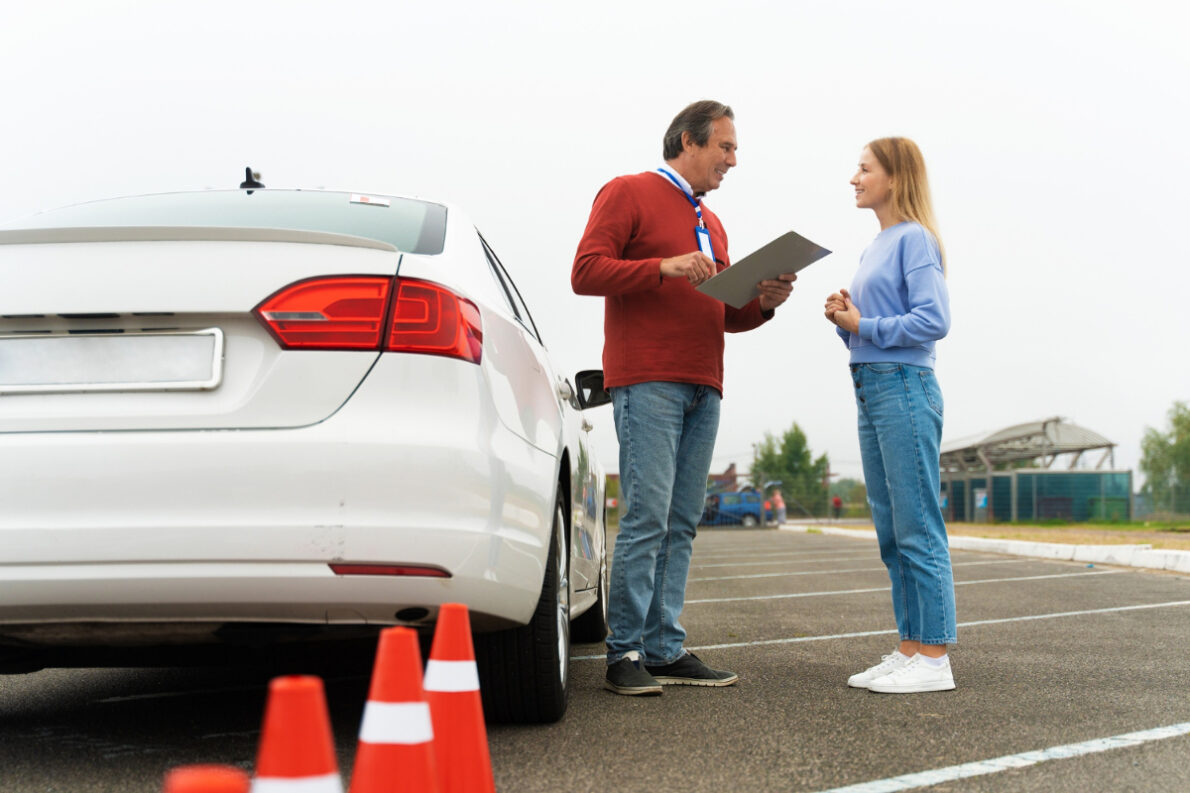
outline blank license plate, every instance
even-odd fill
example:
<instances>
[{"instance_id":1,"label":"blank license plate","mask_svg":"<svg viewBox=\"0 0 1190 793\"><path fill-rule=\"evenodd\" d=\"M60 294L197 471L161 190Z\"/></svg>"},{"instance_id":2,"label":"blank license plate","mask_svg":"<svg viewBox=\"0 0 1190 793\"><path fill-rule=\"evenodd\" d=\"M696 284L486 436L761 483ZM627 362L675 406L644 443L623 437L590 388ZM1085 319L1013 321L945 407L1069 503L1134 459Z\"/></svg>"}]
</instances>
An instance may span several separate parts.
<instances>
[{"instance_id":1,"label":"blank license plate","mask_svg":"<svg viewBox=\"0 0 1190 793\"><path fill-rule=\"evenodd\" d=\"M202 390L215 388L221 382L223 357L223 332L218 327L191 332L0 337L0 393L171 390Z\"/></svg>"}]
</instances>

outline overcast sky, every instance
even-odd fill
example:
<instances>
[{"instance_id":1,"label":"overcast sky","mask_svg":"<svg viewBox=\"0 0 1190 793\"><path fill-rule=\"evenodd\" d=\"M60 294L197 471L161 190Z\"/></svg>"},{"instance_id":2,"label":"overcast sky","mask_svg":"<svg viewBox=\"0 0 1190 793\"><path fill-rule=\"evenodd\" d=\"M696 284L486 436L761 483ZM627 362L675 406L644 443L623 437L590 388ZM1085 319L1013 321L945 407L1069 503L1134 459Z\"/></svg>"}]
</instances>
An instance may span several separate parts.
<instances>
[{"instance_id":1,"label":"overcast sky","mask_svg":"<svg viewBox=\"0 0 1190 793\"><path fill-rule=\"evenodd\" d=\"M835 473L861 475L846 351L821 313L826 294L849 283L861 252L879 229L871 212L855 209L849 180L864 142L887 134L913 137L926 157L949 264L953 332L938 344L937 372L946 400L944 441L1059 414L1116 442L1116 467L1136 469L1145 426L1162 427L1173 400L1190 400L1189 324L1184 303L1190 288L1185 226L1190 200L1187 11L1182 3L1038 0L986 3L861 1L609 2L225 2L6 2L0 12L0 222L52 207L116 195L238 185L248 164L271 186L336 188L427 196L464 206L517 280L554 357L566 371L600 366L603 301L571 293L570 266L596 190L610 178L659 165L662 133L675 113L691 100L713 97L735 110L740 164L706 200L727 227L732 258L739 258L791 228L835 252L803 272L789 301L765 328L728 338L722 422L713 467L749 466L753 443L799 423L815 454L828 452ZM610 408L602 409L594 435L607 470L618 469Z\"/></svg>"}]
</instances>

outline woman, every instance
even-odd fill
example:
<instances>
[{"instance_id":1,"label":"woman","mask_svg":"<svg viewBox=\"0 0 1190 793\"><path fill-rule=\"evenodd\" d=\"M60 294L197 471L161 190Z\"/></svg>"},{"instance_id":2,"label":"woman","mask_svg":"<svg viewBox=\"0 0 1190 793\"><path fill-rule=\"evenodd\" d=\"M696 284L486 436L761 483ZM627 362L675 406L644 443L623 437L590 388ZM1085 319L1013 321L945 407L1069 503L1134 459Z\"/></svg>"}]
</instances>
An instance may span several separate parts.
<instances>
[{"instance_id":1,"label":"woman","mask_svg":"<svg viewBox=\"0 0 1190 793\"><path fill-rule=\"evenodd\" d=\"M857 402L859 435L865 480L882 558L890 573L894 611L901 645L875 665L849 678L848 685L882 693L912 693L955 688L946 648L957 640L954 591L946 530L939 504L939 451L943 413L942 395L934 375L935 342L947 335L950 319L942 249L934 220L924 163L917 145L905 138L882 138L866 145L853 179L857 207L873 210L882 230L864 252L851 287L828 296L824 311L850 350L850 365Z\"/></svg>"}]
</instances>

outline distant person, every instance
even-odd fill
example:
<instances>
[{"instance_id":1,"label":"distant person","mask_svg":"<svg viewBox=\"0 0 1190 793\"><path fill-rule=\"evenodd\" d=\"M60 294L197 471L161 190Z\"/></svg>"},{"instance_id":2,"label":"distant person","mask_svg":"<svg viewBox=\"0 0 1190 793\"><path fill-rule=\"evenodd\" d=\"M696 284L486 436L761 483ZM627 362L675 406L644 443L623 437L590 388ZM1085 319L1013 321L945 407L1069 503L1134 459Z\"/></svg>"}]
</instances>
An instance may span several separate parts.
<instances>
[{"instance_id":1,"label":"distant person","mask_svg":"<svg viewBox=\"0 0 1190 793\"><path fill-rule=\"evenodd\" d=\"M611 180L597 195L573 265L572 284L575 293L605 297L604 381L613 398L624 508L614 549L609 590L606 689L625 695L661 694L661 684L728 686L738 681L736 673L711 669L683 647L686 632L680 624L693 541L702 510L718 424L722 390L724 333L751 330L767 321L792 292L793 272L759 283L760 296L737 310L694 289L728 265L727 238L719 220L700 198L718 187L736 162L737 141L731 108L715 101L700 101L687 106L674 118L664 136L661 168Z\"/></svg>"},{"instance_id":2,"label":"distant person","mask_svg":"<svg viewBox=\"0 0 1190 793\"><path fill-rule=\"evenodd\" d=\"M775 514L776 524L779 526L784 524L786 520L786 506L780 489L774 489L771 497L773 506L775 510Z\"/></svg>"},{"instance_id":3,"label":"distant person","mask_svg":"<svg viewBox=\"0 0 1190 793\"><path fill-rule=\"evenodd\" d=\"M840 518L842 507L842 500L840 496L836 495L832 498L832 504L834 517L836 520Z\"/></svg>"},{"instance_id":4,"label":"distant person","mask_svg":"<svg viewBox=\"0 0 1190 793\"><path fill-rule=\"evenodd\" d=\"M862 151L857 172L852 179L857 207L873 210L882 230L864 251L850 290L842 289L826 298L825 313L849 349L864 476L882 558L890 573L893 609L901 640L899 647L874 666L849 678L848 685L882 693L911 693L954 689L955 685L946 648L957 641L954 588L946 529L939 505L939 449L943 419L943 398L934 374L935 343L949 332L950 313L943 252L934 218L923 158L917 146L907 138L884 138L870 142Z\"/></svg>"}]
</instances>

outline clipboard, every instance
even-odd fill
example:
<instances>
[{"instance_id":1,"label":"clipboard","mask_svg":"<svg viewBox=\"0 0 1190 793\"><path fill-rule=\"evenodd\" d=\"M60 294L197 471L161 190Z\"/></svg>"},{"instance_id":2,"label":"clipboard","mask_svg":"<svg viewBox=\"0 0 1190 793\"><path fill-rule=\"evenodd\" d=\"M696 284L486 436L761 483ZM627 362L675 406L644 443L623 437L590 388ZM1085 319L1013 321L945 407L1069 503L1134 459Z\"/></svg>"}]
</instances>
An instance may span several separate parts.
<instances>
[{"instance_id":1,"label":"clipboard","mask_svg":"<svg viewBox=\"0 0 1190 793\"><path fill-rule=\"evenodd\" d=\"M790 230L696 287L697 290L736 308L741 308L760 294L757 285L760 281L775 278L781 273L797 272L831 253L826 249Z\"/></svg>"}]
</instances>

